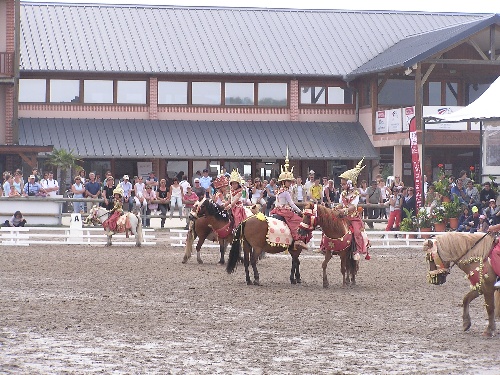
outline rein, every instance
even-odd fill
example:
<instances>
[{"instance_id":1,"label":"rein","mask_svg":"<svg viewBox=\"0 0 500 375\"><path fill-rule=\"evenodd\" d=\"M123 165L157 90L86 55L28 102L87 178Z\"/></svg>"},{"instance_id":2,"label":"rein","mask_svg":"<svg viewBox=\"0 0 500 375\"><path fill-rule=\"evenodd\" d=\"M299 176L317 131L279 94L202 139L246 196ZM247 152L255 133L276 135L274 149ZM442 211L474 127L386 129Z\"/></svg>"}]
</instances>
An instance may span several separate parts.
<instances>
[{"instance_id":1,"label":"rein","mask_svg":"<svg viewBox=\"0 0 500 375\"><path fill-rule=\"evenodd\" d=\"M471 251L478 245L478 243L482 241L490 232L486 232L483 236L476 241L473 246L464 253L458 260L454 261L453 260L453 264L449 267L450 272L452 268L452 267L457 264L463 262L462 259ZM437 247L438 256L440 256L439 254L439 250Z\"/></svg>"}]
</instances>

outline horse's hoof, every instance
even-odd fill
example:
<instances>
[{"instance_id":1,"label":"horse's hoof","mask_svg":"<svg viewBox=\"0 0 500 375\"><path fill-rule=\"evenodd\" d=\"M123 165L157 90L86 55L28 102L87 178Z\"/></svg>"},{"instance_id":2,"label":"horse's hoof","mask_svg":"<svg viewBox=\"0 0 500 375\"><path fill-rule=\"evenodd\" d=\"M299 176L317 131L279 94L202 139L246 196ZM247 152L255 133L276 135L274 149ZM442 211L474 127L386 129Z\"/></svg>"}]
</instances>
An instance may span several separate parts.
<instances>
[{"instance_id":1,"label":"horse's hoof","mask_svg":"<svg viewBox=\"0 0 500 375\"><path fill-rule=\"evenodd\" d=\"M495 336L495 332L493 331L494 332L490 332L489 330L485 330L487 331L483 332L482 336L485 337L486 337L490 338Z\"/></svg>"},{"instance_id":2,"label":"horse's hoof","mask_svg":"<svg viewBox=\"0 0 500 375\"><path fill-rule=\"evenodd\" d=\"M253 285L260 286L261 285L258 279L256 279L255 281L254 279Z\"/></svg>"},{"instance_id":3,"label":"horse's hoof","mask_svg":"<svg viewBox=\"0 0 500 375\"><path fill-rule=\"evenodd\" d=\"M296 283L298 282L294 279L290 279L292 285L298 284Z\"/></svg>"},{"instance_id":4,"label":"horse's hoof","mask_svg":"<svg viewBox=\"0 0 500 375\"><path fill-rule=\"evenodd\" d=\"M203 264L203 262L201 258L197 258L198 265L199 264Z\"/></svg>"},{"instance_id":5,"label":"horse's hoof","mask_svg":"<svg viewBox=\"0 0 500 375\"><path fill-rule=\"evenodd\" d=\"M470 321L468 322L464 322L463 325L463 329L464 331L468 331L469 330L471 326L471 322Z\"/></svg>"},{"instance_id":6,"label":"horse's hoof","mask_svg":"<svg viewBox=\"0 0 500 375\"><path fill-rule=\"evenodd\" d=\"M247 285L253 285L251 281L252 280L247 280Z\"/></svg>"},{"instance_id":7,"label":"horse's hoof","mask_svg":"<svg viewBox=\"0 0 500 375\"><path fill-rule=\"evenodd\" d=\"M302 282L300 278L298 278L297 280L296 278L296 283L299 284L303 283Z\"/></svg>"},{"instance_id":8,"label":"horse's hoof","mask_svg":"<svg viewBox=\"0 0 500 375\"><path fill-rule=\"evenodd\" d=\"M328 282L324 283L326 282L323 283L323 288L326 288L324 289L329 288L329 283Z\"/></svg>"},{"instance_id":9,"label":"horse's hoof","mask_svg":"<svg viewBox=\"0 0 500 375\"><path fill-rule=\"evenodd\" d=\"M217 263L220 265L224 265L225 263L225 261L223 260L221 260Z\"/></svg>"},{"instance_id":10,"label":"horse's hoof","mask_svg":"<svg viewBox=\"0 0 500 375\"><path fill-rule=\"evenodd\" d=\"M183 258L182 263L185 264L186 264L189 258L188 256L187 258L186 254Z\"/></svg>"}]
</instances>

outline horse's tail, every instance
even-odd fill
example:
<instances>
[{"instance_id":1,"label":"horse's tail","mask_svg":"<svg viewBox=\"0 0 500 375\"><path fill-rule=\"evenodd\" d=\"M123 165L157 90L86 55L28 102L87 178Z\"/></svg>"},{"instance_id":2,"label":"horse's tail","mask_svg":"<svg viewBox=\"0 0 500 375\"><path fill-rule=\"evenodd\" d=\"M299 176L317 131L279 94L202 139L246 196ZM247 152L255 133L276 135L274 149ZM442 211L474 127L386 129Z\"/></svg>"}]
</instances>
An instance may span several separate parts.
<instances>
[{"instance_id":1,"label":"horse's tail","mask_svg":"<svg viewBox=\"0 0 500 375\"><path fill-rule=\"evenodd\" d=\"M137 228L137 232L138 242L137 240L138 245L142 244L143 240L143 232L142 221L141 216L139 211L137 217L138 221Z\"/></svg>"},{"instance_id":2,"label":"horse's tail","mask_svg":"<svg viewBox=\"0 0 500 375\"><path fill-rule=\"evenodd\" d=\"M243 231L245 224L244 220L237 228L235 233L233 239L232 245L229 254L226 270L229 273L233 273L236 268L240 258L241 244L241 238L243 234Z\"/></svg>"}]
</instances>

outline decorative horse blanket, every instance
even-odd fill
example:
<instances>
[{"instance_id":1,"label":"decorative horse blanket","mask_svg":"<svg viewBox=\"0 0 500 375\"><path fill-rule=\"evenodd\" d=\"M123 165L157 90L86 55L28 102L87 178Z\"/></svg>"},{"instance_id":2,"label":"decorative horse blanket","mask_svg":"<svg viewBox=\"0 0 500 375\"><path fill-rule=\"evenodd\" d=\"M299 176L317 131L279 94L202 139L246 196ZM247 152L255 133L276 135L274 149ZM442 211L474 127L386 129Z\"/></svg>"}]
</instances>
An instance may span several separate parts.
<instances>
[{"instance_id":1,"label":"decorative horse blanket","mask_svg":"<svg viewBox=\"0 0 500 375\"><path fill-rule=\"evenodd\" d=\"M271 217L267 217L268 227L267 239L267 243L272 246L279 246L287 248L292 244L293 238L290 230L286 223L280 220Z\"/></svg>"},{"instance_id":2,"label":"decorative horse blanket","mask_svg":"<svg viewBox=\"0 0 500 375\"><path fill-rule=\"evenodd\" d=\"M118 218L116 228L116 232L121 233L126 232L128 236L128 232L131 231L131 225L129 217L129 214L125 214L123 215L122 215Z\"/></svg>"}]
</instances>

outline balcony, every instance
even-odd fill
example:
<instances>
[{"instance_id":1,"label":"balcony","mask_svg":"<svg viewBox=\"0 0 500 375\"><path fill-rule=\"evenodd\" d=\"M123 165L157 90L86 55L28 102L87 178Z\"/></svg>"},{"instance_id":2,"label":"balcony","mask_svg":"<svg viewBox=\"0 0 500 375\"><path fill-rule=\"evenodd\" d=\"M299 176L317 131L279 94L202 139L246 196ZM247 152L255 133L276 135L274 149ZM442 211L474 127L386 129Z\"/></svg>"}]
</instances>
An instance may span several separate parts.
<instances>
[{"instance_id":1,"label":"balcony","mask_svg":"<svg viewBox=\"0 0 500 375\"><path fill-rule=\"evenodd\" d=\"M0 78L7 77L13 77L14 75L14 53L0 52Z\"/></svg>"}]
</instances>

